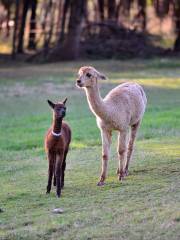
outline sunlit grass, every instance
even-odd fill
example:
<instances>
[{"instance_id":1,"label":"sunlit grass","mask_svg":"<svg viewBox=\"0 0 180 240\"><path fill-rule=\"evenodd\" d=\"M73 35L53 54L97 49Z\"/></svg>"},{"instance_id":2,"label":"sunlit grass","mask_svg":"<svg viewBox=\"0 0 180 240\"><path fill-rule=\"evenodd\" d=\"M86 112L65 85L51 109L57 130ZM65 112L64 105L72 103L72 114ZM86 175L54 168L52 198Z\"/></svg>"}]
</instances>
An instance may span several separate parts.
<instances>
[{"instance_id":1,"label":"sunlit grass","mask_svg":"<svg viewBox=\"0 0 180 240\"><path fill-rule=\"evenodd\" d=\"M152 87L169 88L175 89L180 88L180 78L177 77L173 78L155 78L151 79L146 77L145 79L138 78L128 79L111 79L110 82L113 83L120 84L122 82L126 81L130 81L135 82L141 84L145 86Z\"/></svg>"},{"instance_id":2,"label":"sunlit grass","mask_svg":"<svg viewBox=\"0 0 180 240\"><path fill-rule=\"evenodd\" d=\"M140 149L144 151L149 151L154 153L152 154L157 154L161 156L164 155L167 157L178 158L180 155L180 138L175 138L175 137L172 139L167 140L167 139L159 141L160 140L151 140L151 142L147 141L148 140L139 141L138 147L140 147Z\"/></svg>"}]
</instances>

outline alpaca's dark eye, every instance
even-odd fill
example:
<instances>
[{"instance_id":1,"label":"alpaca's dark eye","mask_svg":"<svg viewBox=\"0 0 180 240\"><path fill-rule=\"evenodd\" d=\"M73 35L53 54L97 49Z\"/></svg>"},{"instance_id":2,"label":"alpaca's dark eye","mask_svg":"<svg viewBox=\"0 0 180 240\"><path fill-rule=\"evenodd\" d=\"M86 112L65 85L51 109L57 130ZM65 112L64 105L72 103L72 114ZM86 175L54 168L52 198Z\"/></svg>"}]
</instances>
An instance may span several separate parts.
<instances>
[{"instance_id":1,"label":"alpaca's dark eye","mask_svg":"<svg viewBox=\"0 0 180 240\"><path fill-rule=\"evenodd\" d=\"M86 75L89 79L92 75L90 73L87 73Z\"/></svg>"}]
</instances>

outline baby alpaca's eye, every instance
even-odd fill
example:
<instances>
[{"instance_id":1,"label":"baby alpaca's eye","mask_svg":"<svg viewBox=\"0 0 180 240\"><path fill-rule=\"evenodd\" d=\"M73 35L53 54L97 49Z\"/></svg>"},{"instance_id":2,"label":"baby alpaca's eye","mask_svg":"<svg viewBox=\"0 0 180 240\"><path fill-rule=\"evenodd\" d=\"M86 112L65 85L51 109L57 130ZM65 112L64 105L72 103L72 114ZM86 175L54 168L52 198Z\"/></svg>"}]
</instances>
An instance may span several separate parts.
<instances>
[{"instance_id":1,"label":"baby alpaca's eye","mask_svg":"<svg viewBox=\"0 0 180 240\"><path fill-rule=\"evenodd\" d=\"M90 73L87 73L86 75L89 79L92 75Z\"/></svg>"}]
</instances>

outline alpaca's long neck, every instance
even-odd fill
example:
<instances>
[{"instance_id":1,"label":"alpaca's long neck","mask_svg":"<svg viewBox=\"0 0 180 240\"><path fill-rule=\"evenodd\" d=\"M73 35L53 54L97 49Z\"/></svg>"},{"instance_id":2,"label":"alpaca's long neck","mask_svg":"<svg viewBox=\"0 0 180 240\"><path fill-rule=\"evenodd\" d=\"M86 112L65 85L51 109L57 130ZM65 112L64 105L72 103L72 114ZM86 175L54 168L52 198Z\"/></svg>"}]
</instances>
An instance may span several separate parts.
<instances>
[{"instance_id":1,"label":"alpaca's long neck","mask_svg":"<svg viewBox=\"0 0 180 240\"><path fill-rule=\"evenodd\" d=\"M53 118L52 129L54 133L59 134L61 132L62 122L62 118L58 118L54 116Z\"/></svg>"},{"instance_id":2,"label":"alpaca's long neck","mask_svg":"<svg viewBox=\"0 0 180 240\"><path fill-rule=\"evenodd\" d=\"M87 98L88 102L90 108L93 113L101 118L104 118L106 114L106 107L104 103L102 98L101 98L98 85L97 84L94 86L89 88L85 88Z\"/></svg>"}]
</instances>

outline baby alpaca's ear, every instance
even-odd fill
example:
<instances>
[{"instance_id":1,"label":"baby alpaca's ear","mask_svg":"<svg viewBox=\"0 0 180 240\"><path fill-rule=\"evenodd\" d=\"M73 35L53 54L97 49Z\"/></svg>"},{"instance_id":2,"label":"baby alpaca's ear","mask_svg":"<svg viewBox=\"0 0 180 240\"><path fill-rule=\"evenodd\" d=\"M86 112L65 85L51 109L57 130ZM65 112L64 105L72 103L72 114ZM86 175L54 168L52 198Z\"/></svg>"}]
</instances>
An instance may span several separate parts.
<instances>
[{"instance_id":1,"label":"baby alpaca's ear","mask_svg":"<svg viewBox=\"0 0 180 240\"><path fill-rule=\"evenodd\" d=\"M67 98L65 98L63 102L64 106L66 104Z\"/></svg>"},{"instance_id":2,"label":"baby alpaca's ear","mask_svg":"<svg viewBox=\"0 0 180 240\"><path fill-rule=\"evenodd\" d=\"M47 101L48 103L51 108L54 109L55 105L52 101L48 100Z\"/></svg>"}]
</instances>

